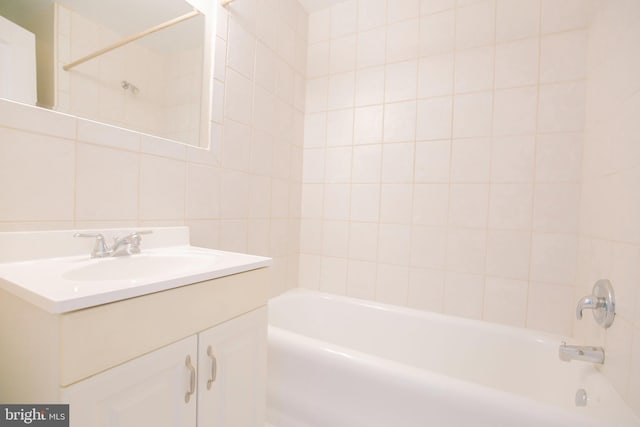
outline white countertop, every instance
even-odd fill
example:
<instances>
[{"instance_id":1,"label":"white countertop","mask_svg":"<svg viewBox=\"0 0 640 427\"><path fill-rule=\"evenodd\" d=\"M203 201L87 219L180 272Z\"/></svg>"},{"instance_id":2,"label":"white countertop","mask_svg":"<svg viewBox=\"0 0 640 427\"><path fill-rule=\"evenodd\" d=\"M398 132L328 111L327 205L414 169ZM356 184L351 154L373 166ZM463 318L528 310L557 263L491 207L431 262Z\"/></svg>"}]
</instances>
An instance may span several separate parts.
<instances>
[{"instance_id":1,"label":"white countertop","mask_svg":"<svg viewBox=\"0 0 640 427\"><path fill-rule=\"evenodd\" d=\"M264 257L196 247L188 245L188 229L184 227L162 229L154 229L150 239L145 236L141 245L142 253L134 255L102 258L90 258L89 253L93 243L83 239L73 239L74 230L39 233L0 233L0 261L4 253L10 261L0 262L0 288L17 296L51 313L63 313L170 289L269 266L273 260ZM61 252L68 256L50 257L57 244L64 242ZM124 235L132 229L122 230L101 230L106 234ZM29 250L34 244L39 257L35 259L27 259ZM147 240L151 241L152 248L144 248ZM73 253L79 251L85 252L79 255Z\"/></svg>"}]
</instances>

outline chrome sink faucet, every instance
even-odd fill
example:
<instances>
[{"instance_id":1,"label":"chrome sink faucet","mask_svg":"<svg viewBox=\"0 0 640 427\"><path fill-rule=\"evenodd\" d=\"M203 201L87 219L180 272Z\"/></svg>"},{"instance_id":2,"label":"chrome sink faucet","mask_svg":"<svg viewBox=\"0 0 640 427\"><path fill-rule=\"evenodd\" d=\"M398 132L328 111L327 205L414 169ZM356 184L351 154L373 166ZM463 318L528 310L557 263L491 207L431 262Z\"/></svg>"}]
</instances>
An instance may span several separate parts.
<instances>
[{"instance_id":1,"label":"chrome sink faucet","mask_svg":"<svg viewBox=\"0 0 640 427\"><path fill-rule=\"evenodd\" d=\"M559 358L563 361L579 360L594 363L603 364L605 357L604 349L601 347L567 345L566 342L562 342L559 348Z\"/></svg>"},{"instance_id":2,"label":"chrome sink faucet","mask_svg":"<svg viewBox=\"0 0 640 427\"><path fill-rule=\"evenodd\" d=\"M140 253L140 244L142 239L141 235L153 233L150 229L143 231L135 231L121 238L115 237L112 245L110 247L105 240L104 236L100 233L75 233L72 237L95 238L95 244L91 254L91 258L100 258L135 254Z\"/></svg>"}]
</instances>

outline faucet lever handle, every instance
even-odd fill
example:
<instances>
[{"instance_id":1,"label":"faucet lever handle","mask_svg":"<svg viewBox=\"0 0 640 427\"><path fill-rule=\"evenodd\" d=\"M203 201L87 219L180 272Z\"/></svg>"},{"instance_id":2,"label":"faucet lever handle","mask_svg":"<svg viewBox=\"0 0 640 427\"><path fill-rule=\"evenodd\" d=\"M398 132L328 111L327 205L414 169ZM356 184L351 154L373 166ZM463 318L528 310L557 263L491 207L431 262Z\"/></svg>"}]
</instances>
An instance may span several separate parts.
<instances>
[{"instance_id":1,"label":"faucet lever handle","mask_svg":"<svg viewBox=\"0 0 640 427\"><path fill-rule=\"evenodd\" d=\"M583 317L583 310L588 309L592 310L595 319L597 323L605 328L610 327L614 320L615 316L615 298L613 288L609 280L604 279L600 279L594 285L592 295L588 295L580 299L576 307L576 318L580 321Z\"/></svg>"},{"instance_id":2,"label":"faucet lever handle","mask_svg":"<svg viewBox=\"0 0 640 427\"><path fill-rule=\"evenodd\" d=\"M93 250L91 254L92 257L101 257L108 253L110 249L108 245L106 244L104 236L100 233L81 233L77 232L72 236L75 238L95 238L95 245Z\"/></svg>"}]
</instances>

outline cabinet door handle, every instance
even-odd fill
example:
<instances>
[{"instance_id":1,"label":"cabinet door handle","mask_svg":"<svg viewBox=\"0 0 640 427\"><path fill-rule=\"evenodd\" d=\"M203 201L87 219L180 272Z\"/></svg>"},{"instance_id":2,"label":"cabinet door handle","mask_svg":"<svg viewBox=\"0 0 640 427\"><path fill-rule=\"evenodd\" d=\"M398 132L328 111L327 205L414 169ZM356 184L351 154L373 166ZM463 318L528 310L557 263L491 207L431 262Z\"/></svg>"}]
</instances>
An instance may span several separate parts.
<instances>
[{"instance_id":1,"label":"cabinet door handle","mask_svg":"<svg viewBox=\"0 0 640 427\"><path fill-rule=\"evenodd\" d=\"M191 396L195 393L196 379L196 371L194 367L191 362L191 358L188 354L185 361L185 365L190 372L190 378L189 389L185 395L185 403L189 403Z\"/></svg>"},{"instance_id":2,"label":"cabinet door handle","mask_svg":"<svg viewBox=\"0 0 640 427\"><path fill-rule=\"evenodd\" d=\"M210 377L207 382L207 389L210 390L213 383L216 379L217 375L217 360L214 354L211 346L208 346L207 350L207 354L211 359L211 372Z\"/></svg>"}]
</instances>

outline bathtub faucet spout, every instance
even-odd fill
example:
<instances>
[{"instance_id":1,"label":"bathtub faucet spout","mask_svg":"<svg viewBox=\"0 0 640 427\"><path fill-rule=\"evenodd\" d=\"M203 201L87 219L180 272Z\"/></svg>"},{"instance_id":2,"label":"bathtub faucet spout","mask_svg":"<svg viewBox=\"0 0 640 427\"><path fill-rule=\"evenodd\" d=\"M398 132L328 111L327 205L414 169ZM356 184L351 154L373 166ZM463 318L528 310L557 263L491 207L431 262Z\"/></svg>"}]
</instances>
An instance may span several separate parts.
<instances>
[{"instance_id":1,"label":"bathtub faucet spout","mask_svg":"<svg viewBox=\"0 0 640 427\"><path fill-rule=\"evenodd\" d=\"M579 360L594 363L603 364L605 357L604 349L602 347L586 346L581 346L567 345L566 342L562 342L559 348L559 358L563 361Z\"/></svg>"}]
</instances>

